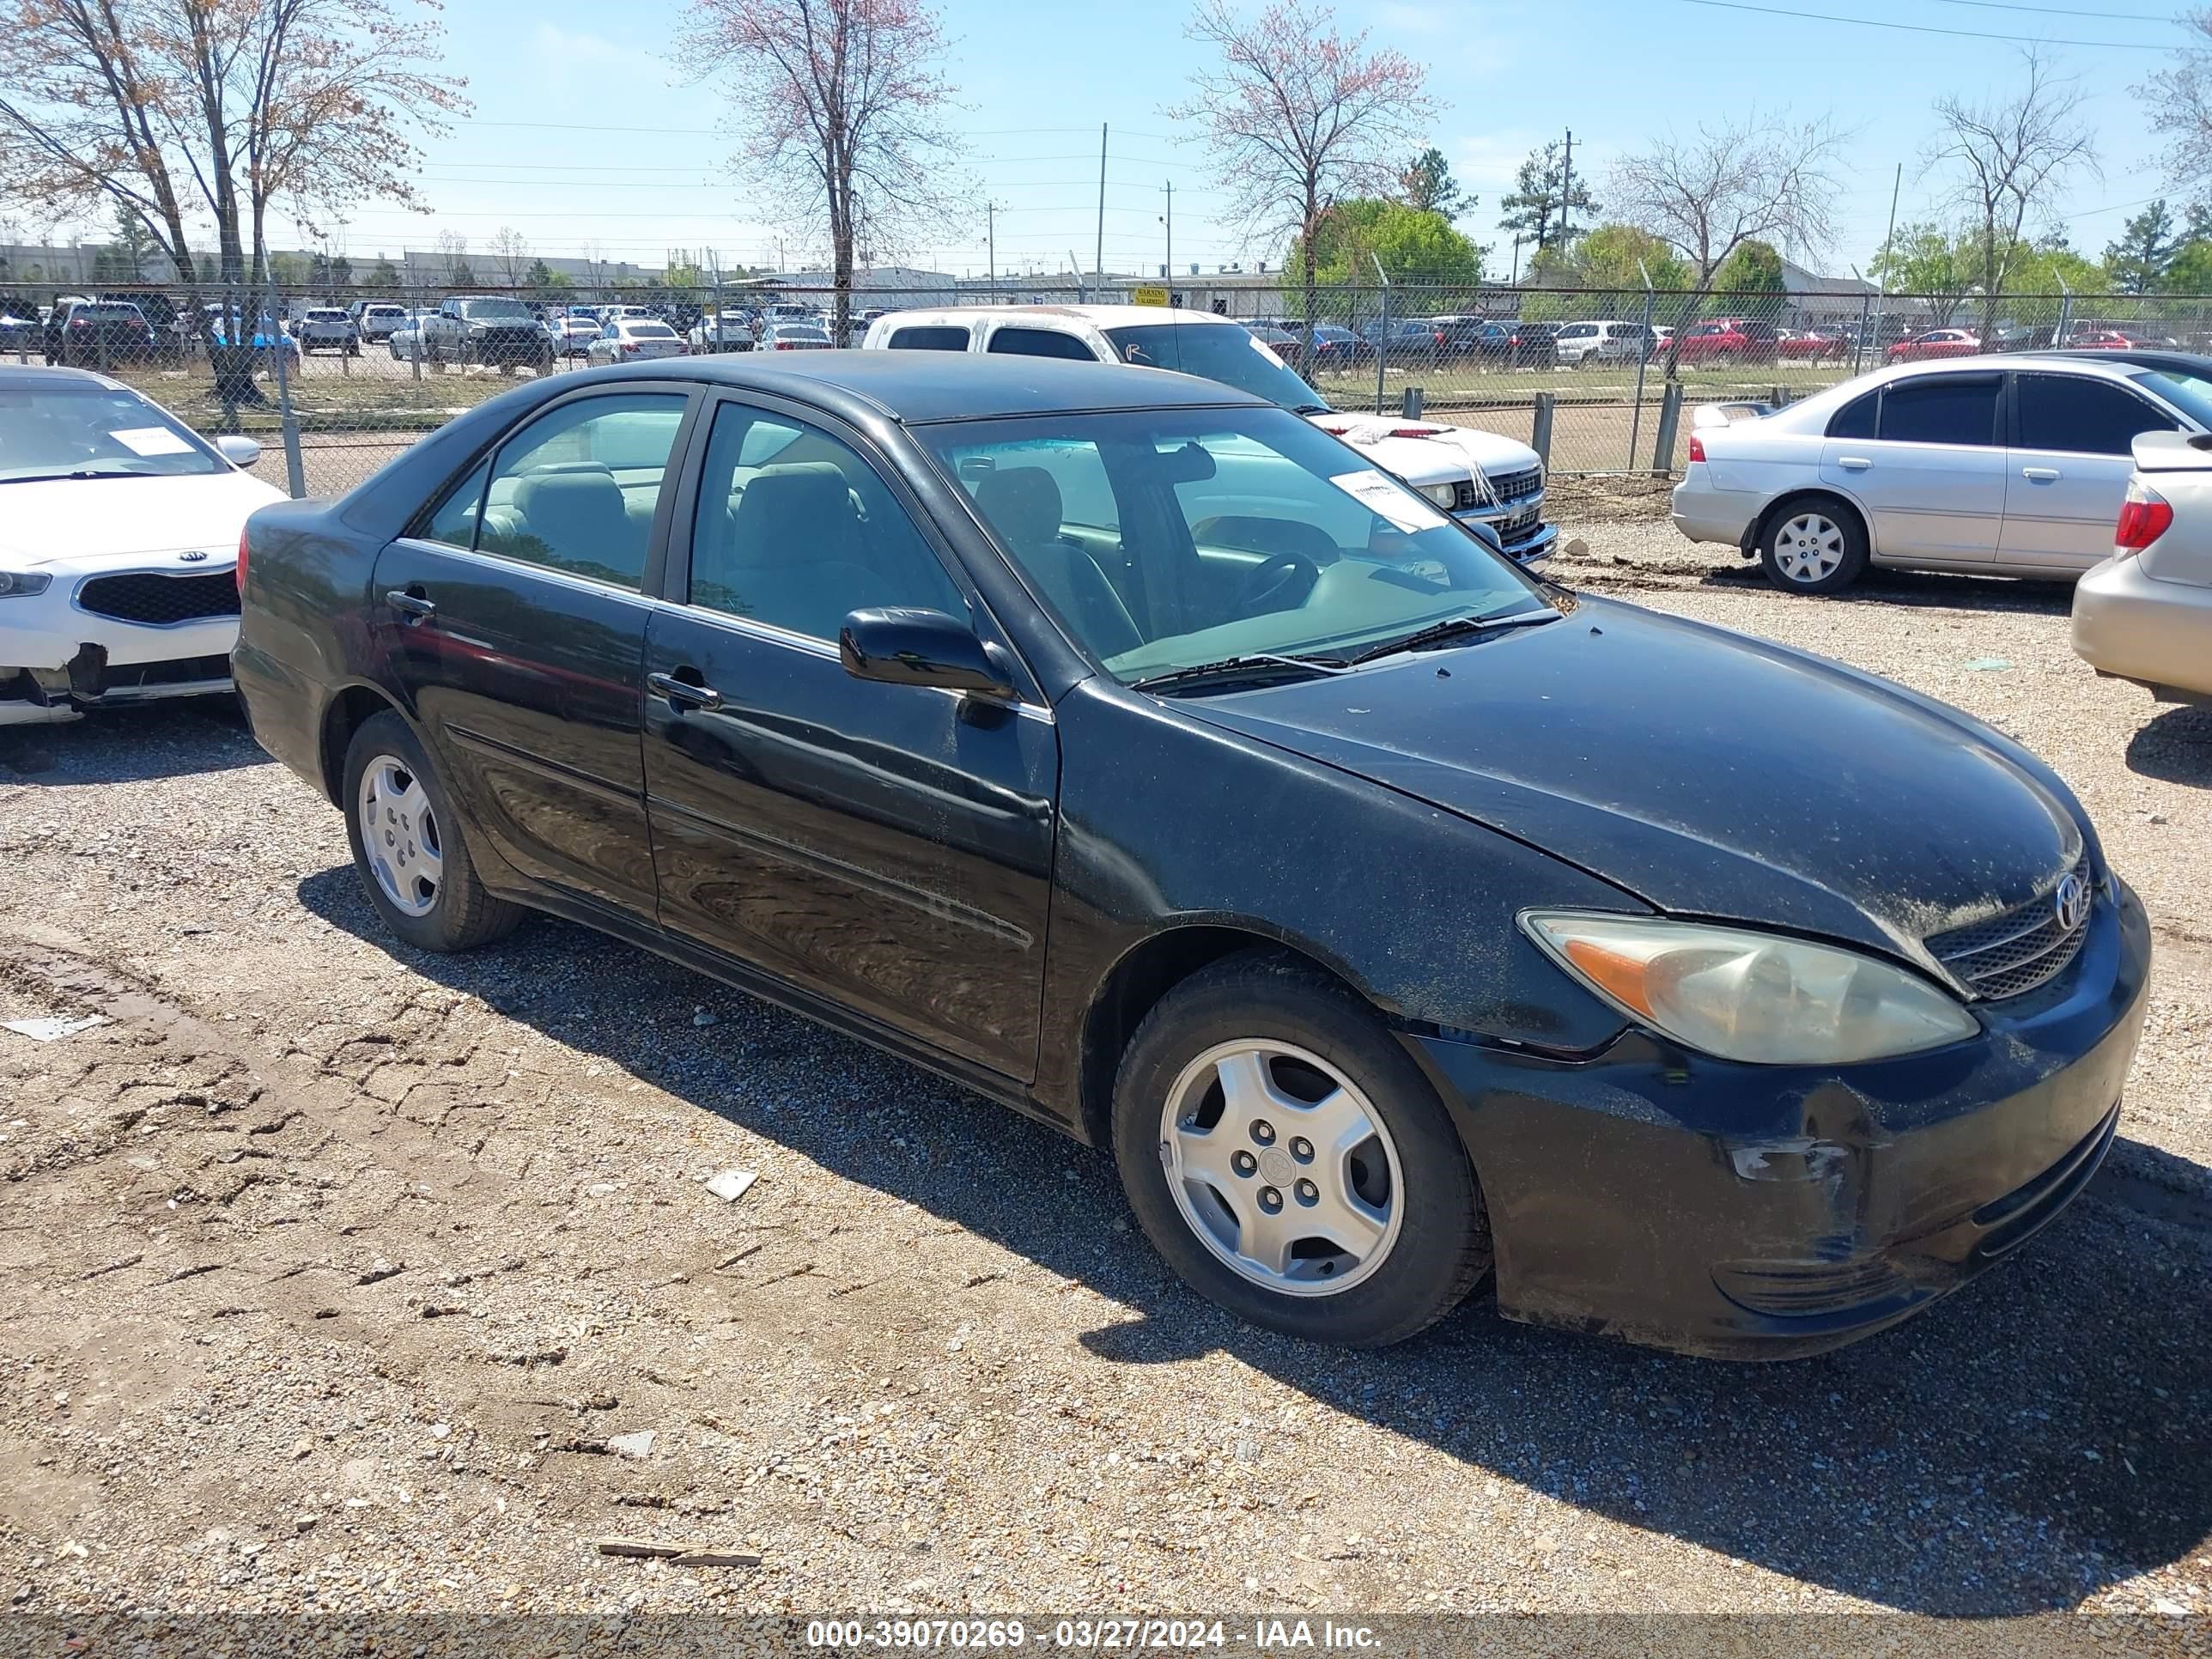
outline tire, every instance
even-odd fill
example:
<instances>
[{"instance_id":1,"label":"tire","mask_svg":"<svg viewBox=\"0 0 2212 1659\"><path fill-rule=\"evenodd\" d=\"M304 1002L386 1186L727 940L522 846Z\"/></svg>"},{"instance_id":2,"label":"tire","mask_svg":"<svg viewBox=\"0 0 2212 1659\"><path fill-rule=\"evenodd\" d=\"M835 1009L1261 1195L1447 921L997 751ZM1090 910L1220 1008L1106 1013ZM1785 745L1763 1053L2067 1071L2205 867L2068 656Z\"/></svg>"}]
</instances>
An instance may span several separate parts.
<instances>
[{"instance_id":1,"label":"tire","mask_svg":"<svg viewBox=\"0 0 2212 1659\"><path fill-rule=\"evenodd\" d=\"M1868 565L1869 552L1865 526L1855 512L1825 496L1786 499L1770 512L1758 542L1760 567L1769 583L1785 592L1811 595L1836 592L1856 581Z\"/></svg>"},{"instance_id":2,"label":"tire","mask_svg":"<svg viewBox=\"0 0 2212 1659\"><path fill-rule=\"evenodd\" d=\"M371 902L392 933L416 949L440 954L471 950L510 933L525 915L522 908L487 892L472 866L462 820L419 741L398 714L386 709L362 722L345 754L343 805L352 854ZM386 845L373 854L365 839L366 817L378 814Z\"/></svg>"},{"instance_id":3,"label":"tire","mask_svg":"<svg viewBox=\"0 0 2212 1659\"><path fill-rule=\"evenodd\" d=\"M1123 1056L1116 1083L1112 1126L1117 1164L1130 1206L1152 1245L1190 1288L1249 1322L1303 1339L1351 1347L1382 1346L1410 1337L1452 1310L1490 1268L1492 1251L1475 1174L1445 1109L1414 1062L1357 996L1312 968L1281 953L1259 950L1224 958L1174 988L1143 1020ZM1328 1227L1360 1248L1331 1250L1320 1233L1295 1234L1296 1223ZM1329 1151L1364 1128L1374 1132L1330 1166ZM1223 1066L1246 1079L1233 1100L1221 1085ZM1248 1242L1273 1263L1239 1254Z\"/></svg>"}]
</instances>

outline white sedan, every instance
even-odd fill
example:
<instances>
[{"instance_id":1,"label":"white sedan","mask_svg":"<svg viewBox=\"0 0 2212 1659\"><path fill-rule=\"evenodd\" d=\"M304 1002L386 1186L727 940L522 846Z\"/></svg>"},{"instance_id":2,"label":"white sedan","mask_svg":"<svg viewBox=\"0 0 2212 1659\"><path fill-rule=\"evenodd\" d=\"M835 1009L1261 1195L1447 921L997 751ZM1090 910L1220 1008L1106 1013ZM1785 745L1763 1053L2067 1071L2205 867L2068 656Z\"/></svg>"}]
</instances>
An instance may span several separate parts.
<instances>
[{"instance_id":1,"label":"white sedan","mask_svg":"<svg viewBox=\"0 0 2212 1659\"><path fill-rule=\"evenodd\" d=\"M586 353L588 365L600 366L687 355L688 349L686 340L666 324L647 317L623 317L609 322L598 339L592 343Z\"/></svg>"},{"instance_id":2,"label":"white sedan","mask_svg":"<svg viewBox=\"0 0 2212 1659\"><path fill-rule=\"evenodd\" d=\"M1734 544L1778 587L1800 593L1831 593L1853 582L1870 565L2071 580L2107 556L2130 472L2132 441L2142 433L2212 431L2212 366L2168 354L2001 354L1886 369L1841 384L1772 414L1700 410L1689 440L1688 465L1673 495L1673 522L1690 540Z\"/></svg>"},{"instance_id":3,"label":"white sedan","mask_svg":"<svg viewBox=\"0 0 2212 1659\"><path fill-rule=\"evenodd\" d=\"M64 368L0 366L0 726L74 720L90 708L228 690L240 608L235 578L236 553L248 514L283 493L241 471L258 458L260 447L248 438L226 437L212 445L131 388L94 373Z\"/></svg>"},{"instance_id":4,"label":"white sedan","mask_svg":"<svg viewBox=\"0 0 2212 1659\"><path fill-rule=\"evenodd\" d=\"M2112 535L2112 556L2081 579L2071 611L2074 650L2100 673L2147 686L2160 702L2212 703L2212 453L2199 446L2210 441L2158 433L2142 437L2134 447L2135 470Z\"/></svg>"}]
</instances>

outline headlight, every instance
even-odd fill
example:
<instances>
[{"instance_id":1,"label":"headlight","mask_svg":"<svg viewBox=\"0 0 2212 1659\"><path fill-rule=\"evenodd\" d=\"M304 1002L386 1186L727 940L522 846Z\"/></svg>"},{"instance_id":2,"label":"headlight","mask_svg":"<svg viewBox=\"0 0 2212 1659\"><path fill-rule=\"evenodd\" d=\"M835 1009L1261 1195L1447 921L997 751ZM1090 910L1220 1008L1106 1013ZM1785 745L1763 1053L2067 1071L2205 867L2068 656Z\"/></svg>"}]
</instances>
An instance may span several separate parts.
<instances>
[{"instance_id":1,"label":"headlight","mask_svg":"<svg viewBox=\"0 0 2212 1659\"><path fill-rule=\"evenodd\" d=\"M1630 1017L1691 1048L1726 1060L1765 1064L1827 1065L1850 1063L1918 1052L1973 1036L1980 1027L1962 1005L1913 974L1849 951L1756 932L1650 919L1575 913L1528 913L1522 921L1529 936L1569 973Z\"/></svg>"},{"instance_id":2,"label":"headlight","mask_svg":"<svg viewBox=\"0 0 2212 1659\"><path fill-rule=\"evenodd\" d=\"M0 569L0 598L32 596L46 592L51 585L52 576L47 572L10 572Z\"/></svg>"},{"instance_id":3,"label":"headlight","mask_svg":"<svg viewBox=\"0 0 2212 1659\"><path fill-rule=\"evenodd\" d=\"M1437 505L1447 508L1455 507L1457 498L1457 486L1450 483L1422 487L1420 492Z\"/></svg>"}]
</instances>

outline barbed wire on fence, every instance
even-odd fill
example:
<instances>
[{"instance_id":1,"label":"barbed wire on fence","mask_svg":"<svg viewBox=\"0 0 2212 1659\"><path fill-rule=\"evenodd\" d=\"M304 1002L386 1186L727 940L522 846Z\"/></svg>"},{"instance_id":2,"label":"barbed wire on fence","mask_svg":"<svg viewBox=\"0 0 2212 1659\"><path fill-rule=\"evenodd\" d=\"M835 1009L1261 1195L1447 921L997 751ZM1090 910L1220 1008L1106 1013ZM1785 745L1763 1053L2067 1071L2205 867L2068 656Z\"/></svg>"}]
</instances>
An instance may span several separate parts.
<instances>
[{"instance_id":1,"label":"barbed wire on fence","mask_svg":"<svg viewBox=\"0 0 2212 1659\"><path fill-rule=\"evenodd\" d=\"M1555 475L1641 473L1662 477L1680 469L1687 423L1663 418L1669 400L1788 402L1884 363L2004 350L2128 347L2212 353L2212 295L1897 295L1867 287L1759 293L1478 286L1326 284L1316 288L1310 321L1302 288L1283 273L1218 273L1159 282L1018 279L884 288L863 281L849 295L850 343L880 314L923 307L1169 302L1246 323L1335 407L1389 412L1412 410L1532 442ZM611 283L339 285L280 293L272 284L0 285L0 359L92 368L125 378L201 430L260 435L281 444L294 493L339 494L425 432L521 376L579 372L622 355L604 346L611 322L658 325L684 352L745 350L772 325L830 324L835 295L826 284L732 279L679 286Z\"/></svg>"}]
</instances>

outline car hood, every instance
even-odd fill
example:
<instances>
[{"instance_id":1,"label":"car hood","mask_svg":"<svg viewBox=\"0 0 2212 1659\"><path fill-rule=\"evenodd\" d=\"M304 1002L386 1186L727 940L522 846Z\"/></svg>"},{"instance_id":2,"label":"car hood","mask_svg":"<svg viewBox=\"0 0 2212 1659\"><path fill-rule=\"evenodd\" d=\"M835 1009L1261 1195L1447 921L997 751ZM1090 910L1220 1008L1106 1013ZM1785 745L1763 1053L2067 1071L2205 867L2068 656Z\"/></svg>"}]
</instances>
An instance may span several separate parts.
<instances>
[{"instance_id":1,"label":"car hood","mask_svg":"<svg viewBox=\"0 0 2212 1659\"><path fill-rule=\"evenodd\" d=\"M1416 654L1355 673L1182 703L1192 716L1354 773L1518 839L1609 881L1662 911L1836 937L1936 969L1922 939L2027 902L2081 856L2085 834L2063 792L2023 755L1967 718L1846 668L1772 643L1613 603L1583 599L1557 622L1498 632L1467 647Z\"/></svg>"},{"instance_id":2,"label":"car hood","mask_svg":"<svg viewBox=\"0 0 2212 1659\"><path fill-rule=\"evenodd\" d=\"M1334 410L1308 418L1376 461L1382 469L1416 486L1459 482L1478 471L1485 475L1506 475L1538 468L1541 460L1529 446L1484 430ZM1391 435L1418 431L1419 436Z\"/></svg>"},{"instance_id":3,"label":"car hood","mask_svg":"<svg viewBox=\"0 0 2212 1659\"><path fill-rule=\"evenodd\" d=\"M208 475L0 483L0 562L25 568L107 556L186 550L204 551L225 563L232 562L246 519L258 507L284 498L282 491L246 473L229 470Z\"/></svg>"}]
</instances>

